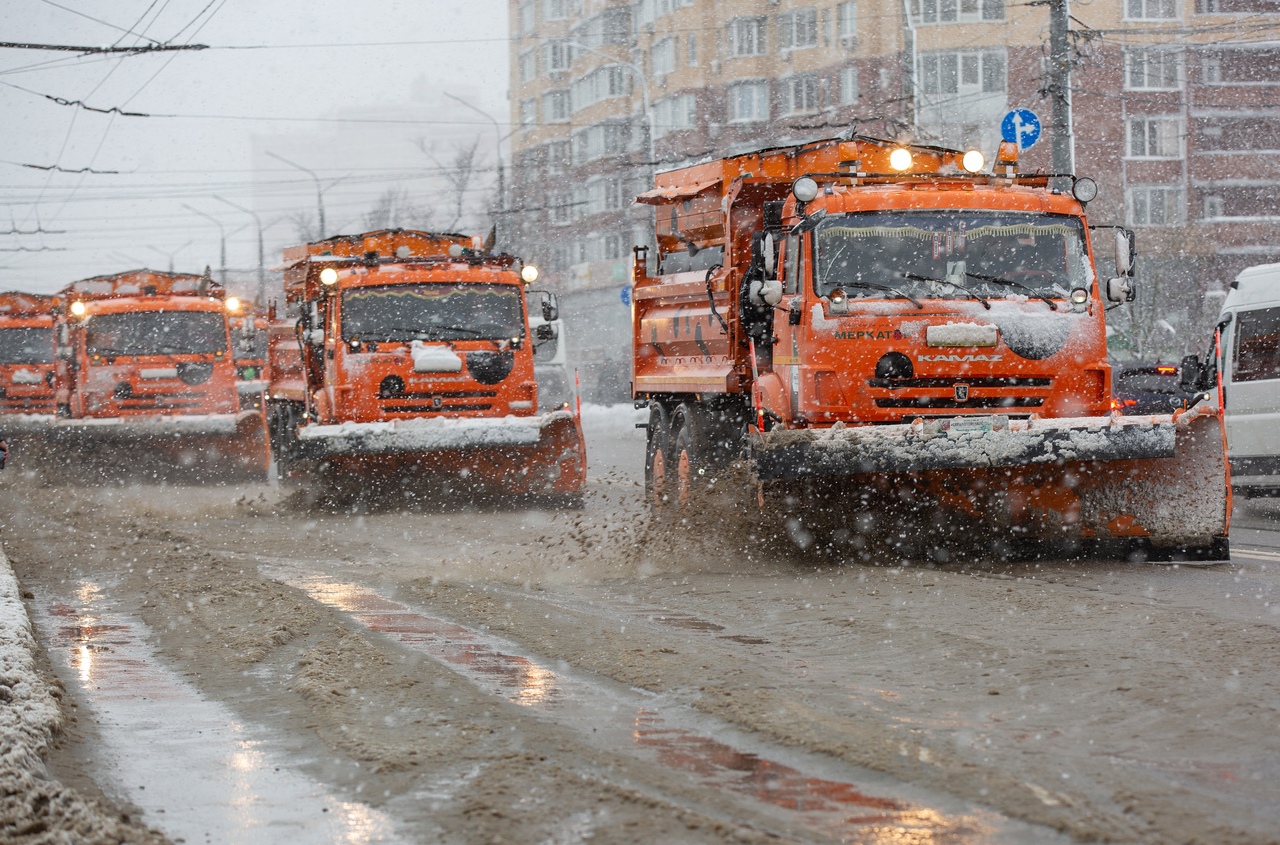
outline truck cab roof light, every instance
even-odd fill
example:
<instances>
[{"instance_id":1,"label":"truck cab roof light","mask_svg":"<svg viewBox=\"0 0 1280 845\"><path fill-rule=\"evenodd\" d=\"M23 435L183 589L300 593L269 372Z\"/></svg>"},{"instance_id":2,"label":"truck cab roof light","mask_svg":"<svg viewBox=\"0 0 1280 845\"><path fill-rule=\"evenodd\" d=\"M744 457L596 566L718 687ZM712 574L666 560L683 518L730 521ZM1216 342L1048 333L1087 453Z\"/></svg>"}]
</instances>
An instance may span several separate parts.
<instances>
[{"instance_id":1,"label":"truck cab roof light","mask_svg":"<svg viewBox=\"0 0 1280 845\"><path fill-rule=\"evenodd\" d=\"M537 280L539 276L539 272L536 266L531 264L525 264L520 271L520 275L523 281L527 284L531 284Z\"/></svg>"},{"instance_id":2,"label":"truck cab roof light","mask_svg":"<svg viewBox=\"0 0 1280 845\"><path fill-rule=\"evenodd\" d=\"M321 269L320 276L320 281L325 285L330 286L336 283L338 279L338 274L335 268L329 267Z\"/></svg>"},{"instance_id":3,"label":"truck cab roof light","mask_svg":"<svg viewBox=\"0 0 1280 845\"><path fill-rule=\"evenodd\" d=\"M792 193L798 201L805 202L809 202L816 198L819 192L819 187L817 183L813 178L807 176L803 176L795 180L792 187Z\"/></svg>"},{"instance_id":4,"label":"truck cab roof light","mask_svg":"<svg viewBox=\"0 0 1280 845\"><path fill-rule=\"evenodd\" d=\"M889 158L889 164L892 169L896 171L902 172L910 169L912 165L912 156L909 150L899 147L891 151Z\"/></svg>"},{"instance_id":5,"label":"truck cab roof light","mask_svg":"<svg viewBox=\"0 0 1280 845\"><path fill-rule=\"evenodd\" d=\"M985 159L981 152L974 150L970 150L964 153L961 163L964 170L970 173L977 173L981 171L985 165Z\"/></svg>"},{"instance_id":6,"label":"truck cab roof light","mask_svg":"<svg viewBox=\"0 0 1280 845\"><path fill-rule=\"evenodd\" d=\"M1088 177L1080 177L1074 180L1072 191L1074 197L1081 203L1087 203L1096 198L1098 191L1098 186L1095 180Z\"/></svg>"}]
</instances>

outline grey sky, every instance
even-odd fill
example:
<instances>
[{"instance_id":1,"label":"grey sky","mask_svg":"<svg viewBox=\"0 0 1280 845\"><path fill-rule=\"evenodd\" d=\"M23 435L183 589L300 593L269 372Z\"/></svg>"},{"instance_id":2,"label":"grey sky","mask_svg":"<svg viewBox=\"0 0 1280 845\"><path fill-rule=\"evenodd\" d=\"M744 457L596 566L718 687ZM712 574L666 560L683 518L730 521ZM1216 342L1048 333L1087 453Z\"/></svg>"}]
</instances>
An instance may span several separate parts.
<instances>
[{"instance_id":1,"label":"grey sky","mask_svg":"<svg viewBox=\"0 0 1280 845\"><path fill-rule=\"evenodd\" d=\"M400 185L419 195L439 192L429 177L436 167L414 142L422 141L444 161L457 145L479 137L481 172L471 193L478 209L492 179L498 132L479 115L440 96L442 89L463 96L505 125L507 118L507 12L504 0L351 3L338 0L118 0L88 3L75 0L7 0L0 5L8 41L90 45L133 44L139 39L120 30L132 29L160 41L205 43L218 49L127 57L79 56L74 53L0 49L0 106L7 120L0 157L0 228L60 230L66 234L4 235L0 242L0 288L53 291L71 280L148 263L163 268L175 249L178 270L218 265L218 231L213 222L183 208L184 203L217 217L228 231L228 266L256 266L256 235L249 216L217 202L213 194L256 210L267 224L267 262L277 261L280 247L295 240L288 214L315 211L315 187L309 176L263 156L268 149L317 171L326 187L325 197L330 233L357 223L379 193ZM83 102L92 107L185 117L129 117L56 104L42 95ZM23 165L121 171L115 174L74 174L35 170ZM338 121L367 116L384 122ZM46 246L64 251L23 252ZM269 49L225 49L258 44Z\"/></svg>"}]
</instances>

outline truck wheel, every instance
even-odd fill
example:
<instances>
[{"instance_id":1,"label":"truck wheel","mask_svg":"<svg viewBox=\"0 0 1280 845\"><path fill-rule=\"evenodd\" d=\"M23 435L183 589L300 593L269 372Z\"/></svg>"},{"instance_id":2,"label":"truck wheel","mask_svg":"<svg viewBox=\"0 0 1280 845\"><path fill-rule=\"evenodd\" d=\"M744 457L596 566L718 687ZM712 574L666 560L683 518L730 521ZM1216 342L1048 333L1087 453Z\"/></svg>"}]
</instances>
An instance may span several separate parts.
<instances>
[{"instance_id":1,"label":"truck wheel","mask_svg":"<svg viewBox=\"0 0 1280 845\"><path fill-rule=\"evenodd\" d=\"M665 407L654 400L650 405L650 414L646 439L645 480L646 497L652 512L660 512L673 500L669 475L670 459L670 417Z\"/></svg>"},{"instance_id":2,"label":"truck wheel","mask_svg":"<svg viewBox=\"0 0 1280 845\"><path fill-rule=\"evenodd\" d=\"M673 478L675 485L675 499L681 507L688 506L695 496L705 469L702 451L699 447L698 433L695 429L695 412L690 405L682 403L676 410L672 418L671 427L672 432L671 463Z\"/></svg>"}]
</instances>

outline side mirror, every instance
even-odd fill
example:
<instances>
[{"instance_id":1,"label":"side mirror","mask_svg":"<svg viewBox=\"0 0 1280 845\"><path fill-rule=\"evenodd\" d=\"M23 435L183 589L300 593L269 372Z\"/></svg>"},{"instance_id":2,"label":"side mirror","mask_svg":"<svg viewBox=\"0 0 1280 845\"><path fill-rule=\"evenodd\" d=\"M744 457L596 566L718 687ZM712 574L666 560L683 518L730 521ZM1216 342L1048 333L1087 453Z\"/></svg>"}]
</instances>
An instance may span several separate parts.
<instances>
[{"instance_id":1,"label":"side mirror","mask_svg":"<svg viewBox=\"0 0 1280 845\"><path fill-rule=\"evenodd\" d=\"M1136 293L1131 278L1126 276L1107 279L1106 294L1109 301L1118 303L1134 301Z\"/></svg>"},{"instance_id":2,"label":"side mirror","mask_svg":"<svg viewBox=\"0 0 1280 845\"><path fill-rule=\"evenodd\" d=\"M74 360L74 351L72 347L68 346L59 346L56 352L57 358L60 360L69 361Z\"/></svg>"},{"instance_id":3,"label":"side mirror","mask_svg":"<svg viewBox=\"0 0 1280 845\"><path fill-rule=\"evenodd\" d=\"M1201 389L1202 383L1206 374L1199 358L1195 355L1188 355L1183 357L1180 363L1180 388L1187 391Z\"/></svg>"},{"instance_id":4,"label":"side mirror","mask_svg":"<svg viewBox=\"0 0 1280 845\"><path fill-rule=\"evenodd\" d=\"M543 319L547 322L553 322L559 318L558 303L558 297L553 293L545 293L541 306Z\"/></svg>"},{"instance_id":5,"label":"side mirror","mask_svg":"<svg viewBox=\"0 0 1280 845\"><path fill-rule=\"evenodd\" d=\"M766 280L771 280L776 278L776 249L774 237L772 233L766 233L762 240L763 275Z\"/></svg>"},{"instance_id":6,"label":"side mirror","mask_svg":"<svg viewBox=\"0 0 1280 845\"><path fill-rule=\"evenodd\" d=\"M544 323L537 326L534 333L535 337L538 341L548 341L553 340L557 337L556 326L546 323Z\"/></svg>"},{"instance_id":7,"label":"side mirror","mask_svg":"<svg viewBox=\"0 0 1280 845\"><path fill-rule=\"evenodd\" d=\"M323 347L325 340L325 333L323 329L310 329L305 334L305 338L308 343L315 347Z\"/></svg>"},{"instance_id":8,"label":"side mirror","mask_svg":"<svg viewBox=\"0 0 1280 845\"><path fill-rule=\"evenodd\" d=\"M1136 256L1136 248L1133 231L1118 228L1115 232L1115 266L1117 274L1123 276L1132 276L1134 269L1134 260Z\"/></svg>"}]
</instances>

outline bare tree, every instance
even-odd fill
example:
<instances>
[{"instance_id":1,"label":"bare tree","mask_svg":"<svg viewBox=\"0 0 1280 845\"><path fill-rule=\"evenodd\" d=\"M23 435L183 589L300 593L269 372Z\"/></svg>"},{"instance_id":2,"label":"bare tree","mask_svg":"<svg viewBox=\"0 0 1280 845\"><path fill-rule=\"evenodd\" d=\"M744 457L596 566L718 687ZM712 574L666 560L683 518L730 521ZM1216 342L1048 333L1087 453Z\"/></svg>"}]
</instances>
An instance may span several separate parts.
<instances>
[{"instance_id":1,"label":"bare tree","mask_svg":"<svg viewBox=\"0 0 1280 845\"><path fill-rule=\"evenodd\" d=\"M296 237L300 242L309 243L317 240L319 236L315 218L312 213L305 211L298 211L289 215L288 218L294 227Z\"/></svg>"},{"instance_id":2,"label":"bare tree","mask_svg":"<svg viewBox=\"0 0 1280 845\"><path fill-rule=\"evenodd\" d=\"M429 229L434 210L424 205L420 206L413 203L406 188L390 187L379 196L374 205L362 218L363 226L366 231L389 228L406 228Z\"/></svg>"},{"instance_id":3,"label":"bare tree","mask_svg":"<svg viewBox=\"0 0 1280 845\"><path fill-rule=\"evenodd\" d=\"M463 219L465 212L466 193L475 177L478 167L477 156L480 140L478 135L469 142L454 144L452 156L447 163L441 161L435 153L433 144L424 137L415 138L415 146L436 165L447 185L450 199L450 211L452 218L444 228L451 230L456 229Z\"/></svg>"}]
</instances>

